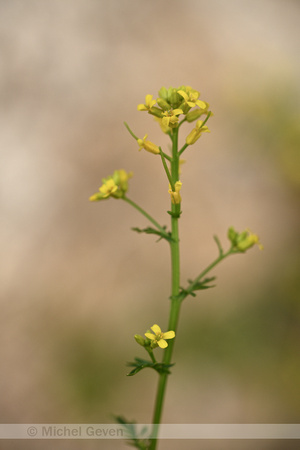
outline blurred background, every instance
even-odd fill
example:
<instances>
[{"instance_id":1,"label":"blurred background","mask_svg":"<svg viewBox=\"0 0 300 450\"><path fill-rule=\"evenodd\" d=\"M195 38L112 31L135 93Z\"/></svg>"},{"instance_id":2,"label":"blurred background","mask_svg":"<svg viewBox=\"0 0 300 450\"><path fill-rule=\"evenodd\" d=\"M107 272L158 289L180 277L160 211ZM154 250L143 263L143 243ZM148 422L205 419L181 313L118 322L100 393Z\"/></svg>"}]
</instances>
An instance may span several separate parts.
<instances>
[{"instance_id":1,"label":"blurred background","mask_svg":"<svg viewBox=\"0 0 300 450\"><path fill-rule=\"evenodd\" d=\"M144 151L138 153L138 146L123 126L125 119L140 138L148 133L150 139L167 150L167 140L152 117L135 109L148 93L156 96L161 87L189 85L201 92L201 99L210 103L214 116L209 122L211 132L186 151L182 175L183 213L181 223L182 284L199 273L218 255L212 236L216 233L226 248L226 231L232 224L239 232L247 227L260 236L264 251L253 248L245 255L233 256L210 274L217 276L217 286L184 301L174 358L176 364L169 382L163 417L164 423L299 423L300 412L299 197L300 192L299 33L300 5L297 0L197 0L109 0L9 0L0 0L1 95L0 119L1 177L1 344L0 411L2 423L113 423L113 413L144 423L151 421L157 375L149 370L129 379L125 362L144 355L133 339L135 333L143 334L156 321L165 330L168 319L170 280L169 248L166 242L155 243L155 237L133 233L131 227L147 227L147 221L123 201L112 200L91 204L87 198L97 191L103 177L120 168L134 172L128 196L141 205L162 224L169 224L167 183L159 158ZM240 449L282 449L282 441L164 441L159 449ZM59 441L60 449L127 449L124 441L74 441ZM39 441L1 441L0 449L40 449ZM43 448L52 449L55 442L43 440ZM297 448L297 442L289 441L289 448Z\"/></svg>"}]
</instances>

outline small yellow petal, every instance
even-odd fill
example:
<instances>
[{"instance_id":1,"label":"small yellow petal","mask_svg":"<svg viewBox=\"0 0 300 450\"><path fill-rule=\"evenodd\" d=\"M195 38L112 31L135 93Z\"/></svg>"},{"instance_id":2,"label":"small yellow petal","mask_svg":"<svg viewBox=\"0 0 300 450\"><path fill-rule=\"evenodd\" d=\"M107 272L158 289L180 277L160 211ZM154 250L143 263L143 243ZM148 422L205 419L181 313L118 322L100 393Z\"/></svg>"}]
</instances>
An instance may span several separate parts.
<instances>
[{"instance_id":1,"label":"small yellow petal","mask_svg":"<svg viewBox=\"0 0 300 450\"><path fill-rule=\"evenodd\" d=\"M207 105L204 101L198 100L194 103L196 103L196 105L203 109L204 109L208 106Z\"/></svg>"},{"instance_id":2,"label":"small yellow petal","mask_svg":"<svg viewBox=\"0 0 300 450\"><path fill-rule=\"evenodd\" d=\"M156 324L154 324L151 328L154 333L157 334L161 334L161 328Z\"/></svg>"},{"instance_id":3,"label":"small yellow petal","mask_svg":"<svg viewBox=\"0 0 300 450\"><path fill-rule=\"evenodd\" d=\"M169 345L168 344L164 339L160 339L158 342L159 347L164 349L165 348Z\"/></svg>"},{"instance_id":4,"label":"small yellow petal","mask_svg":"<svg viewBox=\"0 0 300 450\"><path fill-rule=\"evenodd\" d=\"M180 90L176 92L178 92L178 94L180 94L186 101L188 98L188 97L187 93L181 90Z\"/></svg>"},{"instance_id":5,"label":"small yellow petal","mask_svg":"<svg viewBox=\"0 0 300 450\"><path fill-rule=\"evenodd\" d=\"M145 98L145 103L146 101L145 105L149 106L150 102L151 103L153 96L154 95L147 94Z\"/></svg>"},{"instance_id":6,"label":"small yellow petal","mask_svg":"<svg viewBox=\"0 0 300 450\"><path fill-rule=\"evenodd\" d=\"M164 333L163 334L163 339L173 339L175 336L175 332L173 331L169 331Z\"/></svg>"},{"instance_id":7,"label":"small yellow petal","mask_svg":"<svg viewBox=\"0 0 300 450\"><path fill-rule=\"evenodd\" d=\"M150 333L145 333L145 335L148 339L153 340L157 337L156 336Z\"/></svg>"},{"instance_id":8,"label":"small yellow petal","mask_svg":"<svg viewBox=\"0 0 300 450\"><path fill-rule=\"evenodd\" d=\"M170 117L163 117L162 120L162 126L166 128L168 128L170 121Z\"/></svg>"},{"instance_id":9,"label":"small yellow petal","mask_svg":"<svg viewBox=\"0 0 300 450\"><path fill-rule=\"evenodd\" d=\"M144 104L140 104L137 106L137 110L140 111L147 111L148 109Z\"/></svg>"},{"instance_id":10,"label":"small yellow petal","mask_svg":"<svg viewBox=\"0 0 300 450\"><path fill-rule=\"evenodd\" d=\"M172 112L173 115L176 115L183 114L183 113L182 109L177 108L179 109L174 109Z\"/></svg>"}]
</instances>

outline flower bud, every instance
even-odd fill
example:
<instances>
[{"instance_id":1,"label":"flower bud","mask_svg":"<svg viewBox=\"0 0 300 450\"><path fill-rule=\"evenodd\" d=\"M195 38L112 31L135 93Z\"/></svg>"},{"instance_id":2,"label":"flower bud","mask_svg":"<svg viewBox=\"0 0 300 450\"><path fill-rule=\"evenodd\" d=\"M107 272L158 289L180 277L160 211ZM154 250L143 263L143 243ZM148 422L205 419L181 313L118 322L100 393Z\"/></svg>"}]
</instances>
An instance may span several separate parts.
<instances>
[{"instance_id":1,"label":"flower bud","mask_svg":"<svg viewBox=\"0 0 300 450\"><path fill-rule=\"evenodd\" d=\"M227 234L228 238L234 246L236 245L237 241L238 234L235 230L234 227L230 227L228 230Z\"/></svg>"},{"instance_id":2,"label":"flower bud","mask_svg":"<svg viewBox=\"0 0 300 450\"><path fill-rule=\"evenodd\" d=\"M152 107L150 111L149 109L149 114L151 114L157 117L161 118L163 117L163 113L162 110L156 107Z\"/></svg>"},{"instance_id":3,"label":"flower bud","mask_svg":"<svg viewBox=\"0 0 300 450\"><path fill-rule=\"evenodd\" d=\"M187 145L191 145L195 143L199 138L201 133L198 133L198 130L194 129L193 129L186 138L186 143Z\"/></svg>"},{"instance_id":4,"label":"flower bud","mask_svg":"<svg viewBox=\"0 0 300 450\"><path fill-rule=\"evenodd\" d=\"M159 91L158 93L160 98L164 99L166 102L168 99L168 90L164 87L162 87Z\"/></svg>"},{"instance_id":5,"label":"flower bud","mask_svg":"<svg viewBox=\"0 0 300 450\"><path fill-rule=\"evenodd\" d=\"M137 334L137 335L134 336L134 338L138 344L144 347L145 345L145 340L142 336Z\"/></svg>"},{"instance_id":6,"label":"flower bud","mask_svg":"<svg viewBox=\"0 0 300 450\"><path fill-rule=\"evenodd\" d=\"M181 102L181 96L178 94L176 89L174 88L169 88L168 93L168 100L171 104L173 108L177 108Z\"/></svg>"},{"instance_id":7,"label":"flower bud","mask_svg":"<svg viewBox=\"0 0 300 450\"><path fill-rule=\"evenodd\" d=\"M190 111L186 114L186 118L187 122L192 122L198 119L204 112L205 111L200 109L197 109Z\"/></svg>"},{"instance_id":8,"label":"flower bud","mask_svg":"<svg viewBox=\"0 0 300 450\"><path fill-rule=\"evenodd\" d=\"M182 186L182 182L178 181L175 184L175 191L172 190L171 185L169 185L169 189L168 191L171 197L171 200L173 204L180 204L182 200L180 195L180 191Z\"/></svg>"},{"instance_id":9,"label":"flower bud","mask_svg":"<svg viewBox=\"0 0 300 450\"><path fill-rule=\"evenodd\" d=\"M164 110L162 111L169 111L171 108L170 104L168 102L161 98L158 98L156 101L159 106Z\"/></svg>"}]
</instances>

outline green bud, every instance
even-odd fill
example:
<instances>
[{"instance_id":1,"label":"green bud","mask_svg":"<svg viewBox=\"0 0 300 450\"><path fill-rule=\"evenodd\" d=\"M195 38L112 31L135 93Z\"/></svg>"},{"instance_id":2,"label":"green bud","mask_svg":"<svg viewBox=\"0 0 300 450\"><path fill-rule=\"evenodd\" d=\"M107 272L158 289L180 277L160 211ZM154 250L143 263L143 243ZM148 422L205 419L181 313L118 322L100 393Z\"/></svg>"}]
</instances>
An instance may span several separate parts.
<instances>
[{"instance_id":1,"label":"green bud","mask_svg":"<svg viewBox=\"0 0 300 450\"><path fill-rule=\"evenodd\" d=\"M163 117L162 110L156 107L152 107L150 111L149 109L149 114L151 114L159 118L162 118Z\"/></svg>"},{"instance_id":2,"label":"green bud","mask_svg":"<svg viewBox=\"0 0 300 450\"><path fill-rule=\"evenodd\" d=\"M204 112L204 110L198 109L190 111L186 114L186 119L189 123L194 121L198 119Z\"/></svg>"},{"instance_id":3,"label":"green bud","mask_svg":"<svg viewBox=\"0 0 300 450\"><path fill-rule=\"evenodd\" d=\"M170 104L171 104L174 109L178 107L179 107L179 105L182 101L182 97L178 94L176 89L174 88L169 88L168 93L168 100Z\"/></svg>"},{"instance_id":4,"label":"green bud","mask_svg":"<svg viewBox=\"0 0 300 450\"><path fill-rule=\"evenodd\" d=\"M237 243L237 239L239 235L238 232L235 231L234 227L230 227L228 230L228 231L227 235L229 240L231 241L233 245L236 245Z\"/></svg>"},{"instance_id":5,"label":"green bud","mask_svg":"<svg viewBox=\"0 0 300 450\"><path fill-rule=\"evenodd\" d=\"M135 335L134 337L137 343L142 346L144 347L145 345L145 339L140 335Z\"/></svg>"},{"instance_id":6,"label":"green bud","mask_svg":"<svg viewBox=\"0 0 300 450\"><path fill-rule=\"evenodd\" d=\"M247 230L244 231L240 233L239 232L236 240L237 245L238 244L246 240L249 234Z\"/></svg>"},{"instance_id":7,"label":"green bud","mask_svg":"<svg viewBox=\"0 0 300 450\"><path fill-rule=\"evenodd\" d=\"M186 114L190 111L189 110L192 108L190 107L185 103L183 102L179 107L181 110L182 108L183 114L187 115Z\"/></svg>"},{"instance_id":8,"label":"green bud","mask_svg":"<svg viewBox=\"0 0 300 450\"><path fill-rule=\"evenodd\" d=\"M151 342L152 342L150 339L146 338L145 341L145 347L150 347L151 346Z\"/></svg>"},{"instance_id":9,"label":"green bud","mask_svg":"<svg viewBox=\"0 0 300 450\"><path fill-rule=\"evenodd\" d=\"M165 100L166 102L168 99L168 90L164 87L162 87L159 91L158 93L160 97L161 98Z\"/></svg>"},{"instance_id":10,"label":"green bud","mask_svg":"<svg viewBox=\"0 0 300 450\"><path fill-rule=\"evenodd\" d=\"M159 98L157 99L157 103L163 110L164 111L169 111L171 108L170 104L168 102L161 98Z\"/></svg>"}]
</instances>

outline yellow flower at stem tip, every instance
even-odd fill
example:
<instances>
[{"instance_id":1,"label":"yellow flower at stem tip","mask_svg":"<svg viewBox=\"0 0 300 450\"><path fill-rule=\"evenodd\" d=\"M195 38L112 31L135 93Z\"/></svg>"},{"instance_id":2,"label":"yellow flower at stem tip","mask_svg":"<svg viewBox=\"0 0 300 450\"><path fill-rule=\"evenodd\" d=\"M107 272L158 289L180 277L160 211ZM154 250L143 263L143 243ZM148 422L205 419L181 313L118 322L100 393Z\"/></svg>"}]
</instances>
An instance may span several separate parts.
<instances>
[{"instance_id":1,"label":"yellow flower at stem tip","mask_svg":"<svg viewBox=\"0 0 300 450\"><path fill-rule=\"evenodd\" d=\"M182 186L182 182L178 181L175 184L175 191L173 191L171 186L169 183L169 189L168 191L171 197L171 200L173 204L180 204L182 199L181 200L180 191Z\"/></svg>"},{"instance_id":2,"label":"yellow flower at stem tip","mask_svg":"<svg viewBox=\"0 0 300 450\"><path fill-rule=\"evenodd\" d=\"M137 110L140 111L150 111L152 107L156 104L156 100L153 100L153 95L148 94L145 98L145 104L140 104L137 106Z\"/></svg>"},{"instance_id":3,"label":"yellow flower at stem tip","mask_svg":"<svg viewBox=\"0 0 300 450\"><path fill-rule=\"evenodd\" d=\"M160 152L159 148L155 144L148 140L147 141L147 137L148 135L146 134L143 139L137 139L137 141L139 145L139 151L144 148L147 151L154 154L159 154Z\"/></svg>"},{"instance_id":4,"label":"yellow flower at stem tip","mask_svg":"<svg viewBox=\"0 0 300 450\"><path fill-rule=\"evenodd\" d=\"M91 201L97 201L109 198L110 197L117 198L115 199L123 198L128 189L128 180L133 176L132 172L127 173L124 169L120 169L114 171L113 175L110 175L106 178L102 178L102 184L98 192L92 195L89 199Z\"/></svg>"},{"instance_id":5,"label":"yellow flower at stem tip","mask_svg":"<svg viewBox=\"0 0 300 450\"><path fill-rule=\"evenodd\" d=\"M236 247L241 251L243 252L257 244L259 249L259 250L263 250L263 246L260 242L259 237L248 229L247 230L239 235L237 239L237 243Z\"/></svg>"},{"instance_id":6,"label":"yellow flower at stem tip","mask_svg":"<svg viewBox=\"0 0 300 450\"><path fill-rule=\"evenodd\" d=\"M247 229L242 232L238 232L233 228L235 227L229 227L227 235L232 244L232 247L237 250L241 252L244 252L255 245L258 245L259 249L263 251L263 246L260 242L259 237L248 229Z\"/></svg>"},{"instance_id":7,"label":"yellow flower at stem tip","mask_svg":"<svg viewBox=\"0 0 300 450\"><path fill-rule=\"evenodd\" d=\"M160 327L156 324L154 324L151 328L151 330L155 333L153 334L149 332L145 333L145 336L152 341L151 344L153 348L158 346L163 349L167 347L169 345L168 344L165 339L172 339L176 336L174 331L169 331L164 333L162 332Z\"/></svg>"},{"instance_id":8,"label":"yellow flower at stem tip","mask_svg":"<svg viewBox=\"0 0 300 450\"><path fill-rule=\"evenodd\" d=\"M117 188L118 188L113 179L108 179L99 189L99 190L101 193L103 198L105 198L109 196L117 190Z\"/></svg>"}]
</instances>

